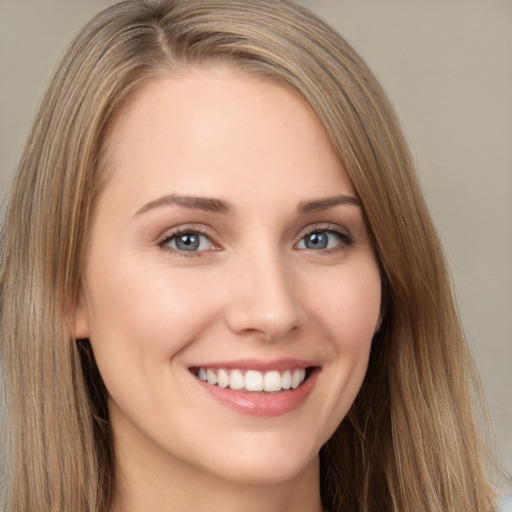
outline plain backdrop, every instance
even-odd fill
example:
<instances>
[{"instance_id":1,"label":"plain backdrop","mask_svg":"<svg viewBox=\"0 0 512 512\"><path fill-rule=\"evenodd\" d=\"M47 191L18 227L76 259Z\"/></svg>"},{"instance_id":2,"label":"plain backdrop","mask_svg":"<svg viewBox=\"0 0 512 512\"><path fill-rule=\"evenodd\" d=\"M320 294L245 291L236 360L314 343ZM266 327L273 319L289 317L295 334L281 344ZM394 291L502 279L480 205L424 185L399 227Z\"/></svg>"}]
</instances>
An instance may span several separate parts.
<instances>
[{"instance_id":1,"label":"plain backdrop","mask_svg":"<svg viewBox=\"0 0 512 512\"><path fill-rule=\"evenodd\" d=\"M482 377L495 426L499 456L507 469L512 472L512 92L512 2L504 0L386 0L302 0L306 4L337 28L365 58L385 87L401 119L416 159L422 184L443 242L452 272L456 294L471 349ZM79 27L94 13L113 2L103 0L0 0L0 196L6 196L32 117L51 73L66 44Z\"/></svg>"}]
</instances>

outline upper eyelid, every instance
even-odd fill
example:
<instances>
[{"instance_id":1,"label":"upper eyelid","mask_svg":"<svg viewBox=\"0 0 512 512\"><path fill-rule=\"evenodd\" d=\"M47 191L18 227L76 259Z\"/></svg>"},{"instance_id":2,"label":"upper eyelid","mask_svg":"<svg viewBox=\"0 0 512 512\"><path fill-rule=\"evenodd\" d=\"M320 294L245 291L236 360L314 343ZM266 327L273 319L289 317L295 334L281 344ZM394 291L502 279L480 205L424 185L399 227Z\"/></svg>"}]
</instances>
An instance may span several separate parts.
<instances>
[{"instance_id":1,"label":"upper eyelid","mask_svg":"<svg viewBox=\"0 0 512 512\"><path fill-rule=\"evenodd\" d=\"M194 228L187 226L186 227L180 226L172 230L168 230L156 240L155 245L161 249L177 253L189 257L194 255L198 256L202 253L212 251L217 251L223 248L221 246L216 240L216 238L207 233L203 230L198 228ZM167 245L168 242L182 234L186 234L187 233L195 233L208 239L213 248L207 250L189 251L191 252L182 251Z\"/></svg>"},{"instance_id":2,"label":"upper eyelid","mask_svg":"<svg viewBox=\"0 0 512 512\"><path fill-rule=\"evenodd\" d=\"M300 230L297 236L300 239L307 235L315 232L316 231L331 231L347 236L351 237L350 231L346 228L340 225L332 223L326 223L320 222L318 223L311 224L306 227Z\"/></svg>"},{"instance_id":3,"label":"upper eyelid","mask_svg":"<svg viewBox=\"0 0 512 512\"><path fill-rule=\"evenodd\" d=\"M348 229L337 224L327 223L321 223L314 225L310 225L300 232L296 242L294 244L294 248L299 249L299 246L307 236L317 232L333 233L338 236L339 240L337 247L321 249L321 253L330 253L334 251L337 251L345 247L351 247L354 243L354 238Z\"/></svg>"},{"instance_id":4,"label":"upper eyelid","mask_svg":"<svg viewBox=\"0 0 512 512\"><path fill-rule=\"evenodd\" d=\"M208 238L213 242L215 242L215 235L210 232L211 230L207 228L193 224L183 224L178 226L171 228L166 229L162 234L157 237L156 242L157 244L181 234L192 233L196 233L204 236Z\"/></svg>"}]
</instances>

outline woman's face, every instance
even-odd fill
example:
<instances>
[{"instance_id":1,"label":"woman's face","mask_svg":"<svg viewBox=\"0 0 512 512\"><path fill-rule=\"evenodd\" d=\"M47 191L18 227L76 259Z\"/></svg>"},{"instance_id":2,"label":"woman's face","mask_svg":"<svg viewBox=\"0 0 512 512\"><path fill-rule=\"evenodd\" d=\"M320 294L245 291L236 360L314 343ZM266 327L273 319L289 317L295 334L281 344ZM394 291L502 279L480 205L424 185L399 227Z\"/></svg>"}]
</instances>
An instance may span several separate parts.
<instances>
[{"instance_id":1,"label":"woman's face","mask_svg":"<svg viewBox=\"0 0 512 512\"><path fill-rule=\"evenodd\" d=\"M75 336L89 339L109 395L111 419L120 463L158 468L179 468L241 482L281 482L317 468L317 454L350 408L365 376L372 337L379 326L381 287L379 272L356 193L320 122L304 99L284 86L227 68L192 70L183 76L162 78L147 84L117 118L106 141L105 184L97 199L86 261L84 295L75 315Z\"/></svg>"}]
</instances>

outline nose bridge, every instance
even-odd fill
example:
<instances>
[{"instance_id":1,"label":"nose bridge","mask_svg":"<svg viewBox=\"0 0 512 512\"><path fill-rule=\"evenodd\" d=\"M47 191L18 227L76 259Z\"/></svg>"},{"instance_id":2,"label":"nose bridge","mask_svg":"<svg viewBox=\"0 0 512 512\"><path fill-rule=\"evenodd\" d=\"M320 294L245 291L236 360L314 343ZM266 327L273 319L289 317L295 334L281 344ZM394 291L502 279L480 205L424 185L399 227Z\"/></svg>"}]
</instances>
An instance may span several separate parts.
<instances>
[{"instance_id":1,"label":"nose bridge","mask_svg":"<svg viewBox=\"0 0 512 512\"><path fill-rule=\"evenodd\" d=\"M230 289L230 302L227 313L227 319L231 329L237 332L248 331L263 333L267 339L277 339L285 335L298 325L298 316L299 307L294 288L292 272L277 244L259 244L256 249L241 251L234 263L235 268Z\"/></svg>"}]
</instances>

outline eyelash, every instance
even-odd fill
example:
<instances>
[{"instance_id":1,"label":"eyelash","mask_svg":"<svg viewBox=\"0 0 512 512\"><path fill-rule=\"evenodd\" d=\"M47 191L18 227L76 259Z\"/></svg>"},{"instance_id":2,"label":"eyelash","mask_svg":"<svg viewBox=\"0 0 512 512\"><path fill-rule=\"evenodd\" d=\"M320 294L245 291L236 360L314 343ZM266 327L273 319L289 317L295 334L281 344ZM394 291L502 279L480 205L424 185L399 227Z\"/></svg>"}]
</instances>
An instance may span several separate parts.
<instances>
[{"instance_id":1,"label":"eyelash","mask_svg":"<svg viewBox=\"0 0 512 512\"><path fill-rule=\"evenodd\" d=\"M309 249L310 251L321 252L324 254L331 254L342 250L353 245L354 241L351 235L337 225L333 224L317 224L319 225L308 226L308 228L300 234L300 239L294 246L294 247L304 240L307 237L317 233L322 233L333 234L337 236L340 242L335 247L323 249L316 251L313 249Z\"/></svg>"},{"instance_id":2,"label":"eyelash","mask_svg":"<svg viewBox=\"0 0 512 512\"><path fill-rule=\"evenodd\" d=\"M212 236L195 227L180 227L170 233L166 233L162 239L157 242L157 244L161 249L166 250L183 257L198 257L202 253L208 251L186 251L171 247L167 245L175 239L182 235L198 235L207 238L214 247L219 247L217 243L214 240ZM215 251L219 249L211 249Z\"/></svg>"},{"instance_id":3,"label":"eyelash","mask_svg":"<svg viewBox=\"0 0 512 512\"><path fill-rule=\"evenodd\" d=\"M208 250L202 250L186 251L171 247L168 244L181 235L197 235L207 238L215 249L210 250L218 250L219 245L215 241L212 236L195 227L179 227L172 232L166 234L156 243L160 248L174 253L183 257L200 257L201 253L208 252ZM339 243L334 247L317 250L309 249L310 251L331 254L353 245L353 237L336 225L330 224L320 224L318 225L310 226L304 231L300 235L299 241L294 244L294 248L307 237L317 233L335 234L339 239ZM297 250L309 250L307 248Z\"/></svg>"}]
</instances>

